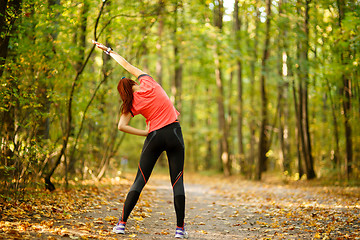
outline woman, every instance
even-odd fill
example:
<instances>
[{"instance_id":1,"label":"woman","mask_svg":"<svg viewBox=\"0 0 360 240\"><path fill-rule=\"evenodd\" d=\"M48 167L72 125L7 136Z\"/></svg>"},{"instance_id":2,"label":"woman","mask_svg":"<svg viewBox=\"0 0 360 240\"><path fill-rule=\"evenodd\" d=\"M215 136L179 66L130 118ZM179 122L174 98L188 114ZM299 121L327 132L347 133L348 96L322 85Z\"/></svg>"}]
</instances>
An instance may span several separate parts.
<instances>
[{"instance_id":1,"label":"woman","mask_svg":"<svg viewBox=\"0 0 360 240\"><path fill-rule=\"evenodd\" d=\"M177 224L175 238L187 238L188 234L184 229L185 201L185 194L183 182L184 150L184 143L181 128L177 118L179 113L174 107L166 93L159 84L144 72L130 64L121 56L109 48L100 43L93 41L94 44L117 61L123 68L133 75L139 80L140 84L128 78L123 78L119 81L118 90L123 101L120 120L118 126L119 130L128 133L142 136L146 136L139 162L138 171L135 180L128 193L125 201L121 218L118 223L113 229L113 232L123 234L125 233L125 227L128 217L138 201L140 193L147 182L158 158L163 151L167 152L174 197L174 203L177 220ZM144 130L135 128L129 125L130 119L138 114L143 115L146 119L147 128Z\"/></svg>"}]
</instances>

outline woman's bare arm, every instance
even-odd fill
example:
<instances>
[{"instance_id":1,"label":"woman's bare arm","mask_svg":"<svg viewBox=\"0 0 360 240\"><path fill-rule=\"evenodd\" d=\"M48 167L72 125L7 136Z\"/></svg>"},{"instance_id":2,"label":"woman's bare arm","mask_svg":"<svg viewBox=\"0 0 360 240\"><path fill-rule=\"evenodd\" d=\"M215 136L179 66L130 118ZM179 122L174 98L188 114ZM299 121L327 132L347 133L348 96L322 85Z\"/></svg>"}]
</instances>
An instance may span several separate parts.
<instances>
[{"instance_id":1,"label":"woman's bare arm","mask_svg":"<svg viewBox=\"0 0 360 240\"><path fill-rule=\"evenodd\" d=\"M130 64L130 63L117 53L111 50L109 55L115 59L120 65L130 73L136 77L137 78L141 75L146 73L136 67Z\"/></svg>"},{"instance_id":2,"label":"woman's bare arm","mask_svg":"<svg viewBox=\"0 0 360 240\"><path fill-rule=\"evenodd\" d=\"M129 124L131 117L131 113L125 113L127 114L122 114L119 121L118 125L118 129L126 133L142 136L147 136L148 134L148 125L147 128L144 130L138 129L131 126Z\"/></svg>"},{"instance_id":3,"label":"woman's bare arm","mask_svg":"<svg viewBox=\"0 0 360 240\"><path fill-rule=\"evenodd\" d=\"M131 64L124 58L116 52L105 46L104 45L93 40L93 44L97 45L96 46L104 51L105 51L115 60L126 70L137 78L141 75L146 73Z\"/></svg>"}]
</instances>

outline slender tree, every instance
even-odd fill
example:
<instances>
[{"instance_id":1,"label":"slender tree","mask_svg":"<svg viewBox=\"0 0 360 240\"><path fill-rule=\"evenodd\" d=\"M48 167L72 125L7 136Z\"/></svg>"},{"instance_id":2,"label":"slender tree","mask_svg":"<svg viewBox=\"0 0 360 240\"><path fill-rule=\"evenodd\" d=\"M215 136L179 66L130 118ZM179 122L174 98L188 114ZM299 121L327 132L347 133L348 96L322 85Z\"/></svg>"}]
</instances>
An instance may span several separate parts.
<instances>
[{"instance_id":1,"label":"slender tree","mask_svg":"<svg viewBox=\"0 0 360 240\"><path fill-rule=\"evenodd\" d=\"M255 93L256 71L256 64L258 57L259 34L260 18L260 1L256 0L254 4L255 6L255 19L254 23L255 27L253 40L249 38L247 40L247 49L250 54L250 84L249 88L250 96L250 112L249 116L250 116L249 124L250 136L250 147L246 170L246 174L248 178L253 178L255 171L255 165L256 159L255 161L256 155L255 157L256 149L256 128L257 130L256 118L255 116L257 115L255 107L256 106L255 101ZM251 14L249 14L245 17L247 17L246 26L247 31L250 31L250 27L249 23Z\"/></svg>"},{"instance_id":2,"label":"slender tree","mask_svg":"<svg viewBox=\"0 0 360 240\"><path fill-rule=\"evenodd\" d=\"M156 67L155 72L156 70L156 78L159 84L163 86L163 59L164 55L163 46L163 39L164 29L165 15L163 12L165 5L165 4L164 0L159 0L158 4L160 5L159 9L158 24L158 28L157 35L158 39L156 45L156 55L157 53ZM166 159L164 155L164 153L162 153L159 158L159 161L158 161L161 166L165 166L166 164Z\"/></svg>"},{"instance_id":3,"label":"slender tree","mask_svg":"<svg viewBox=\"0 0 360 240\"><path fill-rule=\"evenodd\" d=\"M205 136L206 153L205 158L205 169L209 170L212 166L213 152L213 144L214 140L212 136L208 133L210 132L208 129L207 133L208 132ZM212 105L212 101L210 97L212 94L211 88L207 87L206 92L208 97L206 98L206 102L207 102L205 110L206 112L206 116L207 116L204 122L204 125L207 126L211 126L211 125L213 121L211 117L211 111L210 106Z\"/></svg>"},{"instance_id":4,"label":"slender tree","mask_svg":"<svg viewBox=\"0 0 360 240\"><path fill-rule=\"evenodd\" d=\"M289 133L288 124L288 107L286 103L288 99L288 84L287 80L288 72L288 66L287 55L284 42L287 36L288 24L280 25L279 31L278 44L278 69L280 78L278 84L278 103L279 107L278 111L279 125L279 130L280 154L280 159L282 167L282 170L291 173L290 165L290 161L288 156L289 150L289 144L288 137ZM283 9L284 7L283 0L280 0L278 4L279 10L279 17L282 18L284 13Z\"/></svg>"},{"instance_id":5,"label":"slender tree","mask_svg":"<svg viewBox=\"0 0 360 240\"><path fill-rule=\"evenodd\" d=\"M302 146L302 154L303 156L306 174L308 179L312 179L316 177L314 169L314 162L312 154L312 148L310 131L309 122L308 104L309 68L309 59L308 55L309 49L309 20L310 0L305 0L304 13L304 21L302 25L300 25L300 30L299 34L304 37L300 38L299 43L298 53L299 61L299 67L298 71L299 79L298 87L299 95L299 128L298 130L300 135ZM302 0L299 0L298 5L298 11L300 15L302 15L302 11L300 6L302 6Z\"/></svg>"},{"instance_id":6,"label":"slender tree","mask_svg":"<svg viewBox=\"0 0 360 240\"><path fill-rule=\"evenodd\" d=\"M179 17L182 17L181 12L182 5L182 1L180 1L176 0L175 5L174 18L173 35L174 57L175 61L174 62L174 79L172 88L172 92L174 99L174 103L179 111L181 112L182 108L182 102L181 98L182 92L182 83L183 67L183 63L181 55L180 42L180 36L178 33L178 29L181 25L181 19L179 24Z\"/></svg>"},{"instance_id":7,"label":"slender tree","mask_svg":"<svg viewBox=\"0 0 360 240\"><path fill-rule=\"evenodd\" d=\"M268 109L267 111L268 98L266 90L266 79L267 63L269 56L270 39L271 15L271 0L266 0L266 21L265 40L262 60L261 69L260 85L261 101L261 124L260 131L259 150L259 154L256 172L255 179L260 181L262 172L266 169L267 159L267 154L269 150L269 143L268 122Z\"/></svg>"},{"instance_id":8,"label":"slender tree","mask_svg":"<svg viewBox=\"0 0 360 240\"><path fill-rule=\"evenodd\" d=\"M215 51L215 71L216 85L218 90L216 95L218 107L218 122L220 135L219 154L219 159L221 160L223 169L225 176L229 176L231 173L231 164L229 155L228 132L225 116L224 91L224 86L222 72L222 67L220 46L220 42L218 40ZM224 9L222 0L217 0L219 1L215 1L214 14L214 25L218 30L220 35L222 34Z\"/></svg>"},{"instance_id":9,"label":"slender tree","mask_svg":"<svg viewBox=\"0 0 360 240\"><path fill-rule=\"evenodd\" d=\"M239 164L242 173L245 174L245 158L243 142L243 77L242 62L241 55L239 55L236 62L237 66L237 70L238 102L238 107L237 111L238 117L237 125L238 135L237 133L238 141ZM239 14L239 0L235 0L234 7L234 28L235 44L237 52L240 53L241 51L241 39L242 41L241 32L241 27L242 23Z\"/></svg>"},{"instance_id":10,"label":"slender tree","mask_svg":"<svg viewBox=\"0 0 360 240\"><path fill-rule=\"evenodd\" d=\"M344 122L346 147L345 170L345 174L347 179L349 179L352 172L353 153L352 130L350 121L352 93L352 81L348 73L342 72L341 77L342 85L343 85L341 89L343 101L343 108ZM344 25L343 21L348 7L347 8L348 1L344 0L337 0L338 9L339 15L338 24L342 32L343 31ZM345 65L347 60L350 55L350 49L340 49L340 64Z\"/></svg>"}]
</instances>

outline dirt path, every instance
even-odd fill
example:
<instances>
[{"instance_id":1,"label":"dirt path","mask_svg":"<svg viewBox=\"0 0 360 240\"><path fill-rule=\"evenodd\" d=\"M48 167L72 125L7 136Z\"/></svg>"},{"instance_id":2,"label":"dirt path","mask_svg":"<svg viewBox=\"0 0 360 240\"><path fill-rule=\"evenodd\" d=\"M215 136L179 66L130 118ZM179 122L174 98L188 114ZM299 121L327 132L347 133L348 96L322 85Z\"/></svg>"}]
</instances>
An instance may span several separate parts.
<instances>
[{"instance_id":1,"label":"dirt path","mask_svg":"<svg viewBox=\"0 0 360 240\"><path fill-rule=\"evenodd\" d=\"M338 196L330 191L323 188L307 188L241 181L237 182L215 181L211 178L190 179L185 183L187 197L186 212L186 227L191 239L291 239L360 239L360 229L359 214L360 205L359 198L351 198L347 196ZM175 215L173 206L171 186L167 177L153 176L146 188L153 194L151 200L145 204L151 207L151 213L141 221L135 216L128 221L128 236L118 236L118 239L173 239L175 224ZM145 195L140 202L145 200Z\"/></svg>"},{"instance_id":2,"label":"dirt path","mask_svg":"<svg viewBox=\"0 0 360 240\"><path fill-rule=\"evenodd\" d=\"M233 191L228 187L215 184L204 184L188 183L186 186L187 201L186 208L186 227L191 239L221 239L225 238L230 239L271 239L280 238L289 239L311 239L314 234L310 232L305 232L301 231L299 226L301 223L290 224L289 232L285 233L286 228L280 228L279 224L275 224L270 214L261 210L264 206L257 197L256 198L240 199L238 193ZM140 224L140 229L147 229L142 233L136 233L136 230L131 230L130 236L132 233L139 239L173 239L174 234L175 218L172 202L172 195L171 188L165 179L155 178L148 186L156 191L157 200L153 204L153 213ZM245 196L261 194L264 197L264 189L258 186L248 187L242 189ZM272 192L275 194L284 194L283 189L277 187L273 189L266 189L266 192ZM265 206L270 213L272 206ZM134 228L129 220L130 229ZM265 197L270 201L269 197Z\"/></svg>"},{"instance_id":3,"label":"dirt path","mask_svg":"<svg viewBox=\"0 0 360 240\"><path fill-rule=\"evenodd\" d=\"M186 200L186 227L191 239L201 240L228 239L297 239L360 239L360 188L326 187L318 187L302 182L295 183L289 185L260 182L245 181L235 177L225 179L221 176L207 177L189 174L185 176ZM135 175L129 174L126 178L110 179L98 184L91 184L68 191L59 190L51 194L44 192L29 201L6 206L0 216L0 239L39 239L44 240L67 239L104 239L108 240L125 239L157 240L164 239L174 239L174 232L176 224L172 192L169 177L153 173L128 221L125 235L112 234L112 229L118 220L126 194Z\"/></svg>"}]
</instances>

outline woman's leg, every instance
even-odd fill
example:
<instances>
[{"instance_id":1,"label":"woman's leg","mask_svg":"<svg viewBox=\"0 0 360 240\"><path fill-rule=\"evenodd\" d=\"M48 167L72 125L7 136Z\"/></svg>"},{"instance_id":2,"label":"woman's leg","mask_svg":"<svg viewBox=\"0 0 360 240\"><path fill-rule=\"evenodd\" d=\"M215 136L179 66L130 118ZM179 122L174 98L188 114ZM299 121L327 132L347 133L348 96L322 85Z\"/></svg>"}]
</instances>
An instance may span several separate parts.
<instances>
[{"instance_id":1,"label":"woman's leg","mask_svg":"<svg viewBox=\"0 0 360 240\"><path fill-rule=\"evenodd\" d=\"M171 129L171 131L168 131L166 145L166 151L168 158L170 173L171 181L173 189L174 199L174 203L177 220L177 227L184 227L185 207L185 194L183 180L184 156L184 143L182 134L180 126L175 126L177 127Z\"/></svg>"},{"instance_id":2,"label":"woman's leg","mask_svg":"<svg viewBox=\"0 0 360 240\"><path fill-rule=\"evenodd\" d=\"M124 204L123 211L121 219L121 222L126 222L131 212L135 206L139 198L141 192L148 180L150 176L156 162L162 151L159 143L157 140L157 132L155 131L149 134L145 140L139 163L138 170L135 180L128 193Z\"/></svg>"}]
</instances>

